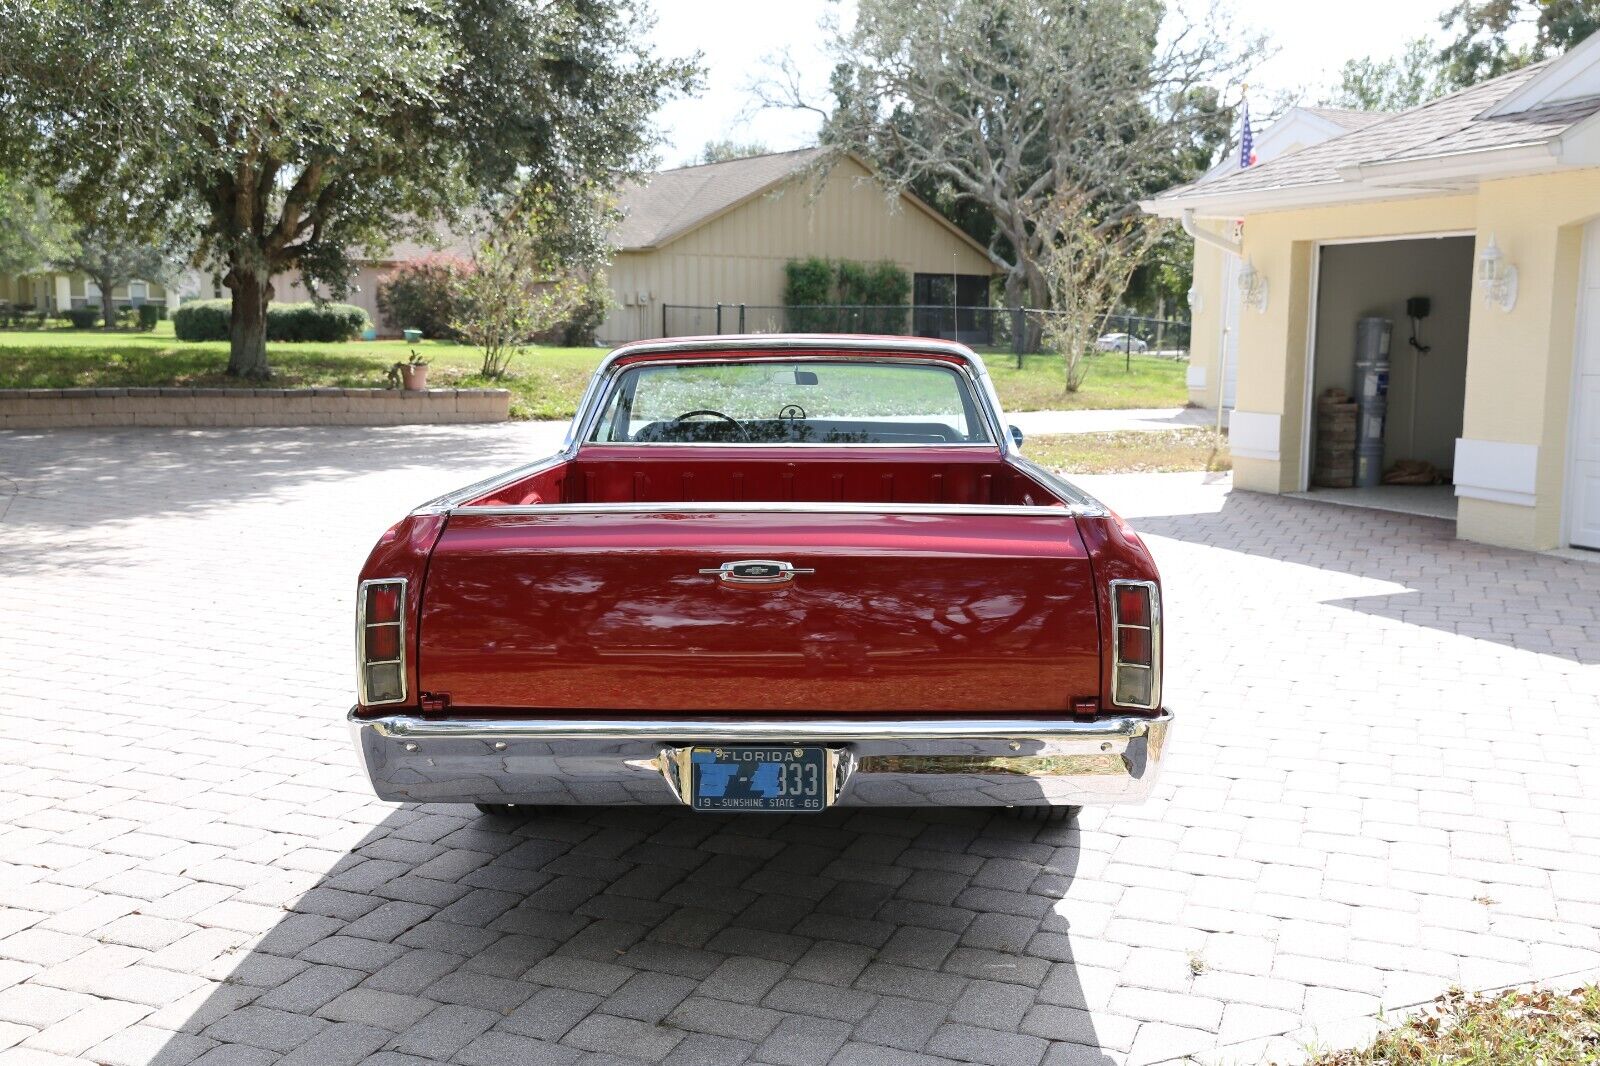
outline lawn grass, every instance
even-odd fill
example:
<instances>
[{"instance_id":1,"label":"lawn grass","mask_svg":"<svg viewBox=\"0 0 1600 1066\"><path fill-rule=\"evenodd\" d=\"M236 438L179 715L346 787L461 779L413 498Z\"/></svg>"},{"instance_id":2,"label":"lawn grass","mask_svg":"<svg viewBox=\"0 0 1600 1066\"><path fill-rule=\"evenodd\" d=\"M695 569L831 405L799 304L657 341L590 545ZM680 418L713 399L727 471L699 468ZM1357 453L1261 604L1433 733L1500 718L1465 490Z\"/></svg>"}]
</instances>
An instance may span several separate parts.
<instances>
[{"instance_id":1,"label":"lawn grass","mask_svg":"<svg viewBox=\"0 0 1600 1066\"><path fill-rule=\"evenodd\" d=\"M1022 449L1024 455L1047 468L1073 474L1127 473L1232 470L1226 439L1209 428L1149 431L1125 431L1033 436L1026 439Z\"/></svg>"},{"instance_id":2,"label":"lawn grass","mask_svg":"<svg viewBox=\"0 0 1600 1066\"><path fill-rule=\"evenodd\" d=\"M1308 1066L1371 1066L1409 1064L1416 1066L1552 1066L1600 1062L1600 988L1590 985L1564 992L1544 990L1510 992L1472 997L1456 990L1444 995L1431 1007L1397 1027L1384 1032L1368 1047L1323 1053L1311 1059Z\"/></svg>"},{"instance_id":3,"label":"lawn grass","mask_svg":"<svg viewBox=\"0 0 1600 1066\"><path fill-rule=\"evenodd\" d=\"M1089 356L1089 373L1077 392L1066 392L1064 363L1060 355L1024 355L1022 369L1018 370L1014 354L985 352L983 357L1003 407L1009 411L1120 409L1184 407L1187 403L1186 362L1148 355L1112 353L1099 353Z\"/></svg>"},{"instance_id":4,"label":"lawn grass","mask_svg":"<svg viewBox=\"0 0 1600 1066\"><path fill-rule=\"evenodd\" d=\"M429 385L439 387L505 387L512 392L511 414L514 419L558 419L571 417L588 377L603 356L603 349L537 347L514 359L507 377L490 381L479 374L481 359L476 349L447 342L359 341L339 344L269 343L269 360L275 369L271 387L383 387L389 367L415 347L430 363ZM243 383L226 375L227 345L223 342L178 342L168 321L149 333L65 329L0 331L0 388L139 387L237 387ZM1128 371L1120 354L1096 356L1088 378L1076 393L1066 393L1060 357L1028 355L1019 371L1012 355L995 353L984 356L1004 408L1013 411L1178 407L1186 402L1185 363L1134 354Z\"/></svg>"}]
</instances>

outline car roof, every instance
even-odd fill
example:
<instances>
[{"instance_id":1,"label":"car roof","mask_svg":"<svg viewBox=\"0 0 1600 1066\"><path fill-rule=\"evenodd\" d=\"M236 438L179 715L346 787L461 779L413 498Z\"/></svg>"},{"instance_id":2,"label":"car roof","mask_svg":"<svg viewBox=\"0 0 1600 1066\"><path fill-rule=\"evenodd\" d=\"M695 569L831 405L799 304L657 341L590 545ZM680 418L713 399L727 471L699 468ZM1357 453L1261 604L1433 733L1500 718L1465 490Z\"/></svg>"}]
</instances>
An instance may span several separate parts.
<instances>
[{"instance_id":1,"label":"car roof","mask_svg":"<svg viewBox=\"0 0 1600 1066\"><path fill-rule=\"evenodd\" d=\"M733 359L754 354L782 353L847 354L859 353L879 357L915 359L931 356L961 361L983 370L982 360L968 346L938 338L847 334L765 334L731 334L657 339L624 344L609 354L608 361L676 360L686 356Z\"/></svg>"}]
</instances>

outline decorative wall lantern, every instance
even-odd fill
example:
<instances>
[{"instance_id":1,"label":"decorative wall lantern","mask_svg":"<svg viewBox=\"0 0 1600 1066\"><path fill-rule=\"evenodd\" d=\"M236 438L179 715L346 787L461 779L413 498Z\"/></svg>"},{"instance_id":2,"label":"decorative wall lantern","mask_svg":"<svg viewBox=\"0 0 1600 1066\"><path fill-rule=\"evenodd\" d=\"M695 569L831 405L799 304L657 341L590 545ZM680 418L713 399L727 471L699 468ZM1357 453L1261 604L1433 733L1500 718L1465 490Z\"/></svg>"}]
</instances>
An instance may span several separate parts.
<instances>
[{"instance_id":1,"label":"decorative wall lantern","mask_svg":"<svg viewBox=\"0 0 1600 1066\"><path fill-rule=\"evenodd\" d=\"M1516 267L1508 263L1491 232L1478 256L1477 265L1477 276L1483 300L1508 312L1514 308L1518 293L1518 272Z\"/></svg>"},{"instance_id":2,"label":"decorative wall lantern","mask_svg":"<svg viewBox=\"0 0 1600 1066\"><path fill-rule=\"evenodd\" d=\"M1238 279L1242 303L1260 313L1264 313L1268 305L1268 281L1254 266L1252 261L1247 258L1240 272Z\"/></svg>"}]
</instances>

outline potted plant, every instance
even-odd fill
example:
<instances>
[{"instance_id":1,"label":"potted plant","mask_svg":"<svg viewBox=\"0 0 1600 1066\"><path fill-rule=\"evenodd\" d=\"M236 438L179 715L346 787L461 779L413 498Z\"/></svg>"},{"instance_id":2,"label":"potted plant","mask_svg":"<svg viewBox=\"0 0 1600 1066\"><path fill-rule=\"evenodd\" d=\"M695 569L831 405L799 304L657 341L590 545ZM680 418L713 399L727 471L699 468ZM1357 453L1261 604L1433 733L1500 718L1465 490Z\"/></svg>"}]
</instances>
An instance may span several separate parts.
<instances>
[{"instance_id":1,"label":"potted plant","mask_svg":"<svg viewBox=\"0 0 1600 1066\"><path fill-rule=\"evenodd\" d=\"M401 388L407 391L425 391L427 387L427 379L428 363L415 349L411 349L408 360L396 363L389 369L389 379L392 387Z\"/></svg>"}]
</instances>

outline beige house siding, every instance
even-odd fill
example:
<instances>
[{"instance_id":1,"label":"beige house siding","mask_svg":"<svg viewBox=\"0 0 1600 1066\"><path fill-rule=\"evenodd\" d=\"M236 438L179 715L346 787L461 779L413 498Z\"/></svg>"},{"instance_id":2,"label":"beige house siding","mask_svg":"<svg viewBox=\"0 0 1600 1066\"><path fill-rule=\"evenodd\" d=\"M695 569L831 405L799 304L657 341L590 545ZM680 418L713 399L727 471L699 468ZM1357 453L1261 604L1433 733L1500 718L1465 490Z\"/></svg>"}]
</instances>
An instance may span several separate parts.
<instances>
[{"instance_id":1,"label":"beige house siding","mask_svg":"<svg viewBox=\"0 0 1600 1066\"><path fill-rule=\"evenodd\" d=\"M350 279L349 290L341 301L363 308L381 335L399 335L402 325L388 323L379 312L377 304L377 290L380 283L397 264L390 262L362 263ZM272 280L275 292L274 303L292 303L310 301L313 297L303 283L298 272L276 275Z\"/></svg>"},{"instance_id":2,"label":"beige house siding","mask_svg":"<svg viewBox=\"0 0 1600 1066\"><path fill-rule=\"evenodd\" d=\"M752 198L660 248L620 252L610 270L610 288L619 306L603 323L599 338L612 343L658 336L662 334L662 304L710 306L717 304L782 305L785 262L813 256L869 262L892 260L908 273L993 274L993 267L984 252L910 198L889 199L861 165L848 158L838 163L819 190L811 178L802 178ZM733 332L737 311L725 321L724 332ZM748 328L760 328L751 315Z\"/></svg>"}]
</instances>

